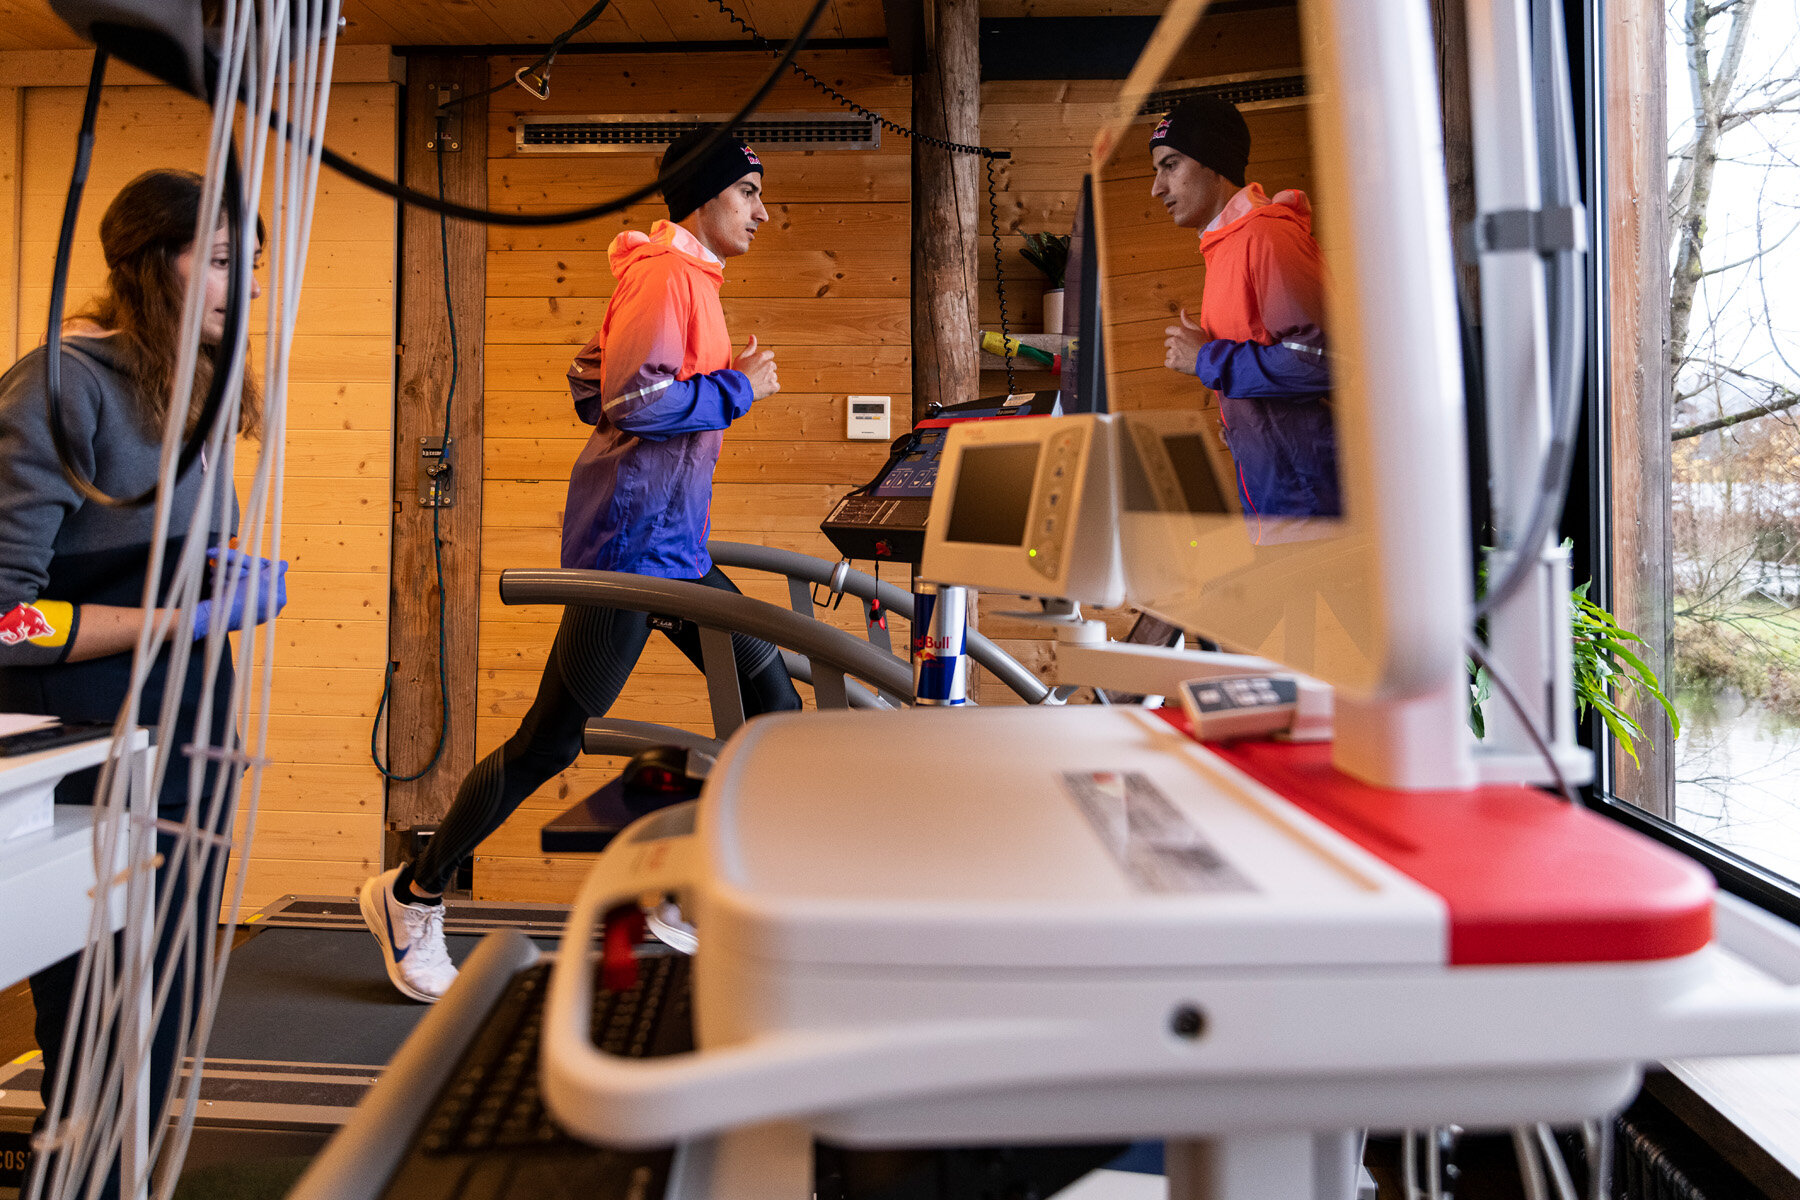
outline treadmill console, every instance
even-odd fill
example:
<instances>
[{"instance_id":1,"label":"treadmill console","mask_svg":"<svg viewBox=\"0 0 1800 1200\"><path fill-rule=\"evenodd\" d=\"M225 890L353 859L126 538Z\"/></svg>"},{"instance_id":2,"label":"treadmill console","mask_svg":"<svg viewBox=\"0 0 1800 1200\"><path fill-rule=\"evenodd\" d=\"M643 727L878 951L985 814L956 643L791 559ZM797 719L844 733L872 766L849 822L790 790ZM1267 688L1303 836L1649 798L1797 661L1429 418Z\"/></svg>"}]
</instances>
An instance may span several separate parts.
<instances>
[{"instance_id":1,"label":"treadmill console","mask_svg":"<svg viewBox=\"0 0 1800 1200\"><path fill-rule=\"evenodd\" d=\"M1059 392L1049 391L987 399L937 410L934 415L894 441L889 458L872 481L841 499L820 527L836 549L847 558L910 563L917 567L923 550L925 531L943 447L950 427L961 422L1060 413Z\"/></svg>"}]
</instances>

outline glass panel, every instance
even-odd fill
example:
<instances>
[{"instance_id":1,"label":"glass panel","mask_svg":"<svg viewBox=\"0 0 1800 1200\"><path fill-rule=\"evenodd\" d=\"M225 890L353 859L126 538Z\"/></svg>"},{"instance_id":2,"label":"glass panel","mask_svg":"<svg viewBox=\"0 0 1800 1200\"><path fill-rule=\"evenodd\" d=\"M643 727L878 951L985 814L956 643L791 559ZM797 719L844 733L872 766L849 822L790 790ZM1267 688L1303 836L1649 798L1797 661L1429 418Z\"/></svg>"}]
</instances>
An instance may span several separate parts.
<instances>
[{"instance_id":1,"label":"glass panel","mask_svg":"<svg viewBox=\"0 0 1800 1200\"><path fill-rule=\"evenodd\" d=\"M1671 275L1669 289L1674 687L1683 728L1675 747L1675 820L1683 827L1793 879L1800 879L1800 426L1800 296L1792 281L1800 274L1800 119L1793 99L1800 72L1800 9L1795 0L1729 5L1681 0L1670 6L1667 44Z\"/></svg>"},{"instance_id":2,"label":"glass panel","mask_svg":"<svg viewBox=\"0 0 1800 1200\"><path fill-rule=\"evenodd\" d=\"M1349 694L1403 696L1436 690L1462 670L1460 610L1467 550L1458 399L1452 395L1451 283L1441 165L1415 125L1389 114L1417 112L1413 85L1426 82L1423 30L1404 5L1300 3L1289 21L1270 20L1263 39L1293 66L1255 73L1234 72L1221 56L1223 13L1175 5L1125 86L1119 108L1098 139L1093 173L1107 396L1128 452L1120 539L1127 594L1142 609L1239 651L1261 655L1326 680ZM1373 48L1398 55L1371 71Z\"/></svg>"}]
</instances>

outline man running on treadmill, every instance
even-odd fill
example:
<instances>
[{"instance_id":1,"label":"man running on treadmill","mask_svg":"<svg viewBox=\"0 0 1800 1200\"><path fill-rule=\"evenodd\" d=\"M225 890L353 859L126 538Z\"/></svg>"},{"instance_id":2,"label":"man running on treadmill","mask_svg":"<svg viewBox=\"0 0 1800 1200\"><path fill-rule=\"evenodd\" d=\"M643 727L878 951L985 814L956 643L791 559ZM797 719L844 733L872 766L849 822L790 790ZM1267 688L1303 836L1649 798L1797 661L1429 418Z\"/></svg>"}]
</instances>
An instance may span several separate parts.
<instances>
[{"instance_id":1,"label":"man running on treadmill","mask_svg":"<svg viewBox=\"0 0 1800 1200\"><path fill-rule=\"evenodd\" d=\"M780 387L774 357L752 338L734 358L719 297L725 260L745 254L768 215L762 201L763 166L749 146L728 136L717 141L696 166L663 193L671 216L645 233L629 229L612 240L608 260L618 283L599 330L576 359L568 375L577 414L595 428L573 469L563 524L562 567L629 572L737 591L707 553L712 483L724 429ZM416 861L366 880L359 895L362 915L381 947L390 979L404 995L429 1004L441 997L457 976L444 945L442 895L459 865L536 789L577 760L586 722L609 711L649 638L647 615L606 608L566 607L534 701L516 733L470 771L435 835ZM732 643L747 715L802 707L776 646L735 634ZM662 158L662 174L700 144L705 129L677 138ZM687 625L668 635L696 666L702 666L698 632Z\"/></svg>"},{"instance_id":2,"label":"man running on treadmill","mask_svg":"<svg viewBox=\"0 0 1800 1200\"><path fill-rule=\"evenodd\" d=\"M1270 198L1256 182L1244 183L1252 141L1245 119L1232 104L1214 95L1183 99L1154 130L1149 143L1154 178L1151 196L1164 205L1176 227L1197 229L1206 272L1198 322L1181 309L1178 324L1167 327L1165 366L1198 379L1218 394L1225 437L1237 469L1240 499L1261 541L1261 517L1339 517L1341 510L1324 328L1325 272L1322 254L1313 236L1311 207L1305 193L1287 189Z\"/></svg>"}]
</instances>

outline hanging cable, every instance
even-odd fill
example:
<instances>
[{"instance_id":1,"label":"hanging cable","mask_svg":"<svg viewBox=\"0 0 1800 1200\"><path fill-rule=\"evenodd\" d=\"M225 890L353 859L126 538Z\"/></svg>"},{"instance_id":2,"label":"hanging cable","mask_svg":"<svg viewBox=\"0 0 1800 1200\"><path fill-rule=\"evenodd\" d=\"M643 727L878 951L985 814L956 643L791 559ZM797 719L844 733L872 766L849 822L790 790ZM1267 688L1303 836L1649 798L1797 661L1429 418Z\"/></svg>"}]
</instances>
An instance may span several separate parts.
<instances>
[{"instance_id":1,"label":"hanging cable","mask_svg":"<svg viewBox=\"0 0 1800 1200\"><path fill-rule=\"evenodd\" d=\"M503 91L511 84L515 83L539 100L547 99L550 70L557 56L569 40L592 24L610 4L610 0L598 0L583 16L553 39L545 53L510 77L482 91L450 100L439 105L437 111L441 115L456 107L477 99Z\"/></svg>"},{"instance_id":2,"label":"hanging cable","mask_svg":"<svg viewBox=\"0 0 1800 1200\"><path fill-rule=\"evenodd\" d=\"M1008 394L1017 392L1007 313L995 169L995 161L1011 159L1011 152L978 145L957 142L923 133L894 121L858 102L789 57L786 61L790 69L822 94L854 113L901 137L952 153L979 156L984 160L987 194L999 300L1000 330L1003 341ZM741 29L758 48L773 52L780 49L741 17L723 0L712 0L720 12Z\"/></svg>"},{"instance_id":3,"label":"hanging cable","mask_svg":"<svg viewBox=\"0 0 1800 1200\"><path fill-rule=\"evenodd\" d=\"M376 174L324 146L320 149L321 160L339 174L407 205L490 226L517 227L543 227L572 224L620 212L687 178L709 154L712 147L755 112L806 42L830 0L816 0L799 30L782 52L781 57L756 90L732 116L716 125L684 158L651 181L615 198L579 208L539 213L510 213L453 203Z\"/></svg>"},{"instance_id":4,"label":"hanging cable","mask_svg":"<svg viewBox=\"0 0 1800 1200\"><path fill-rule=\"evenodd\" d=\"M382 761L379 749L379 734L389 702L395 663L390 659L385 666L383 688L371 729L370 754L373 764L385 779L394 782L410 782L420 779L433 770L441 758L446 744L451 716L447 672L447 605L441 527L442 497L433 492L432 537L437 588L438 671L441 707L439 723L430 759L416 773L400 775ZM452 415L459 370L459 348L450 281L451 259L448 246L447 215L440 209L439 216L445 310L450 346L450 375L445 394L442 446L446 460L451 446ZM444 169L445 137L441 134L435 139L438 194L442 199L446 192Z\"/></svg>"},{"instance_id":5,"label":"hanging cable","mask_svg":"<svg viewBox=\"0 0 1800 1200\"><path fill-rule=\"evenodd\" d=\"M1478 666L1486 670L1497 691L1515 714L1535 748L1543 759L1562 797L1573 806L1579 806L1579 800L1563 771L1543 733L1534 725L1518 693L1504 673L1498 670L1481 641L1471 634L1465 641L1465 650Z\"/></svg>"},{"instance_id":6,"label":"hanging cable","mask_svg":"<svg viewBox=\"0 0 1800 1200\"><path fill-rule=\"evenodd\" d=\"M987 182L987 191L990 214L990 228L995 264L1001 335L1007 381L1007 391L1009 396L1017 392L1014 371L1014 358L1008 323L995 177L993 159L989 158L985 163Z\"/></svg>"},{"instance_id":7,"label":"hanging cable","mask_svg":"<svg viewBox=\"0 0 1800 1200\"><path fill-rule=\"evenodd\" d=\"M820 92L855 114L874 121L882 128L902 137L954 153L978 155L988 159L1010 159L1011 153L974 144L965 144L922 133L887 118L854 100L801 65L789 61L790 69ZM743 30L758 48L773 52L779 50L779 46L762 35L722 0L712 0L716 7L733 23Z\"/></svg>"}]
</instances>

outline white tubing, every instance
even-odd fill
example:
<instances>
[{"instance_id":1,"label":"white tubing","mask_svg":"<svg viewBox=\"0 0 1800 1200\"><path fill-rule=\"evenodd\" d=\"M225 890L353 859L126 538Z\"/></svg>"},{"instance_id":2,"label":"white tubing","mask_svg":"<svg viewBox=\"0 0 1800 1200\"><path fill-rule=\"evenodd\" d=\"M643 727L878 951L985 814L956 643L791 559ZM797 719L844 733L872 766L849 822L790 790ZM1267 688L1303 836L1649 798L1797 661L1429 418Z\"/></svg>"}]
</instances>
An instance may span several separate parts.
<instances>
[{"instance_id":1,"label":"white tubing","mask_svg":"<svg viewBox=\"0 0 1800 1200\"><path fill-rule=\"evenodd\" d=\"M48 1123L35 1145L58 1153L38 1156L24 1195L66 1198L97 1195L110 1165L133 1135L124 1098L148 1065L152 1032L170 1005L181 1023L183 1052L200 1063L217 1010L231 938L212 936L213 913L199 911L204 896L224 895L223 918L234 924L242 896L266 749L275 642L272 621L243 634L235 684L226 695L215 695L214 676L230 645L221 621L198 646L191 634L208 550L231 520L245 347L226 357L225 404L207 437L197 500L167 588L161 587L165 547L172 531L173 488L158 494L131 682L95 800L96 903L78 975L65 1054L54 1079L51 1110L80 1116ZM338 0L225 0L221 16L221 64L195 240L203 251L218 229L227 147L239 137L245 206L240 271L247 304L258 198L268 177L270 286L264 352L264 433L237 537L244 555L280 559L288 375L316 191L339 9ZM130 812L131 771L122 769L129 735L141 722L142 688L161 653L170 679L182 679L196 650L206 666L191 746L163 743L148 781L147 812ZM126 1195L172 1196L198 1108L199 1070L183 1082L178 1059L167 1095L151 1097L150 1151L123 1181ZM187 419L199 349L206 271L192 271L184 304L175 383L160 453L161 478L172 482ZM187 813L179 826L159 825L176 836L153 900L149 888L157 823L152 810L172 755L192 754ZM263 607L261 575L240 576L221 559L212 564L211 593L223 611L242 589L245 612ZM154 979L142 970L134 948L172 930L170 961L185 963L188 984L176 995L171 971ZM125 959L116 962L107 914L112 892L126 892ZM173 730L182 689L168 687L155 720ZM151 1015L134 1040L122 1032L147 996ZM236 855L240 871L226 897L224 846ZM215 705L223 704L224 737L213 745L209 732ZM118 872L121 839L130 839L129 866ZM176 867L190 866L179 895L171 884Z\"/></svg>"}]
</instances>

